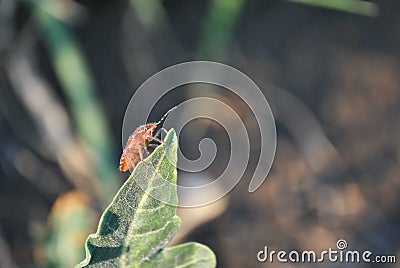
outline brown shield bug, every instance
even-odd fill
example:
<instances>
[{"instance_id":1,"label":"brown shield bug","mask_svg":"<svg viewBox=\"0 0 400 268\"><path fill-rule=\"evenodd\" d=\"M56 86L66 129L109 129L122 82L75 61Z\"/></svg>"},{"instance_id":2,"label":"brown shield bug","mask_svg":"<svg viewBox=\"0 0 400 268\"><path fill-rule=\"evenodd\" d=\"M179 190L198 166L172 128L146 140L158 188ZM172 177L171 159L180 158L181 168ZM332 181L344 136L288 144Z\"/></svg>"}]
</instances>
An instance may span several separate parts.
<instances>
[{"instance_id":1,"label":"brown shield bug","mask_svg":"<svg viewBox=\"0 0 400 268\"><path fill-rule=\"evenodd\" d=\"M165 113L163 117L159 121L155 123L148 123L140 126L131 134L123 151L120 160L119 166L119 170L124 171L128 171L130 168L134 168L138 162L143 160L148 155L148 151L149 147L156 144L150 144L150 142L155 141L161 144L163 141L158 138L157 137L159 133L158 131L153 135L154 131L160 123L164 121L168 114L173 111L177 107L175 106ZM161 128L160 131L165 131L165 129Z\"/></svg>"}]
</instances>

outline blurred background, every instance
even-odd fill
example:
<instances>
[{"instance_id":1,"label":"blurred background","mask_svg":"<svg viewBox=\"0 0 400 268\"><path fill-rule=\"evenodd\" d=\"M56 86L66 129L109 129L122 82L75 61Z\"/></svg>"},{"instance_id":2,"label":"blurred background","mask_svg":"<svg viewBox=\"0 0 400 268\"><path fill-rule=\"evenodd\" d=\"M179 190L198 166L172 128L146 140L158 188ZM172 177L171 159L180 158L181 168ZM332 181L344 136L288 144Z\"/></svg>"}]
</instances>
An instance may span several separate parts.
<instances>
[{"instance_id":1,"label":"blurred background","mask_svg":"<svg viewBox=\"0 0 400 268\"><path fill-rule=\"evenodd\" d=\"M118 171L123 117L131 95L148 77L170 65L192 60L210 60L228 64L244 72L256 82L268 99L276 120L278 140L275 160L268 178L256 192L248 194L248 185L257 161L260 142L251 110L236 96L221 88L181 87L161 99L149 121L156 121L171 107L194 96L210 96L226 102L239 114L250 131L251 153L249 165L242 180L228 196L211 205L196 209L179 209L184 224L173 242L196 241L205 243L215 251L219 267L313 267L313 264L258 263L256 255L265 245L272 250L324 250L335 247L338 239L346 239L351 249L369 250L376 254L400 256L399 207L400 196L400 1L394 0L369 2L353 0L299 0L295 1L213 0L204 1L160 0L101 1L39 0L31 1L1 0L0 8L0 267L71 267L84 258L84 242L89 233L94 233L101 213L128 175ZM217 158L211 167L201 174L180 174L180 178L214 177L224 170L229 154L229 141L222 127L209 120L195 120L186 127L179 138L182 150L190 158L198 158L198 141L204 137L212 137L218 146ZM364 264L340 264L324 263L324 267L369 267ZM393 264L381 267L397 267Z\"/></svg>"}]
</instances>

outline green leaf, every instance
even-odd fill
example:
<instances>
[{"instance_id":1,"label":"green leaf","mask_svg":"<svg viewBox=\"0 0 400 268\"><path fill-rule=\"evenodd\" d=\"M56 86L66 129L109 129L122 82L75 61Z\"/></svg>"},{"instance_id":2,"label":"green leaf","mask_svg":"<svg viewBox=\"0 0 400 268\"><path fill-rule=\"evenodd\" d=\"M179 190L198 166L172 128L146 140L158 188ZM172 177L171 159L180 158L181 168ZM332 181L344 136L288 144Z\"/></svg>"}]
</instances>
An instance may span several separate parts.
<instances>
[{"instance_id":1,"label":"green leaf","mask_svg":"<svg viewBox=\"0 0 400 268\"><path fill-rule=\"evenodd\" d=\"M76 267L161 267L165 268L172 267L215 267L216 263L215 256L211 250L205 246L197 243L190 243L163 249L178 229L181 221L176 214L176 205L178 201L176 188L177 172L176 168L178 143L174 130L170 130L167 134L162 145L158 146L150 156L138 164L132 174L118 192L113 201L105 211L100 221L97 233L89 236L86 243L86 259ZM152 197L163 194L163 202ZM173 188L164 186L174 184Z\"/></svg>"},{"instance_id":2,"label":"green leaf","mask_svg":"<svg viewBox=\"0 0 400 268\"><path fill-rule=\"evenodd\" d=\"M191 242L169 248L164 249L152 259L143 263L142 268L157 268L172 267L176 268L199 267L216 267L215 255L207 246L197 243Z\"/></svg>"}]
</instances>

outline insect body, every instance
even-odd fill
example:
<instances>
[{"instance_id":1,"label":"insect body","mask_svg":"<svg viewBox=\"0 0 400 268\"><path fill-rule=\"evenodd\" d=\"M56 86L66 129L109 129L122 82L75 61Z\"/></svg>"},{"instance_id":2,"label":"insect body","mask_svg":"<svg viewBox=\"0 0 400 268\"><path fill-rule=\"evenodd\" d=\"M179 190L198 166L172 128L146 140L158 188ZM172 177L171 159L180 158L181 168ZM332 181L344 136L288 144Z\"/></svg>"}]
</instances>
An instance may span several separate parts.
<instances>
[{"instance_id":1,"label":"insect body","mask_svg":"<svg viewBox=\"0 0 400 268\"><path fill-rule=\"evenodd\" d=\"M152 135L157 127L166 117L170 112L177 107L174 107L168 111L158 122L154 123L149 123L138 127L130 136L121 156L119 166L119 170L123 171L127 171L131 168L134 168L138 162L144 159L148 154L148 147L152 144L149 144L152 140L161 143L163 141L157 138L158 135Z\"/></svg>"}]
</instances>

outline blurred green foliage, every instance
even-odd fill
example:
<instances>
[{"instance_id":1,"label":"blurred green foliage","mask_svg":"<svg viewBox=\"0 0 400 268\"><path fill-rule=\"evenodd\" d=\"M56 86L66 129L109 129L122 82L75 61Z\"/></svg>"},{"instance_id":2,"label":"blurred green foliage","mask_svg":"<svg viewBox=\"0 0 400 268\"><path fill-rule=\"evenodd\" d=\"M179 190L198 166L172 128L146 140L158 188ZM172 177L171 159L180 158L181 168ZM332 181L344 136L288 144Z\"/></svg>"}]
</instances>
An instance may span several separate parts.
<instances>
[{"instance_id":1,"label":"blurred green foliage","mask_svg":"<svg viewBox=\"0 0 400 268\"><path fill-rule=\"evenodd\" d=\"M40 24L43 30L43 36L47 46L51 54L51 58L55 71L69 104L74 120L76 124L79 136L89 148L94 159L100 191L98 198L103 205L107 204L117 190L117 184L115 179L116 171L114 163L115 155L112 151L110 142L110 131L106 122L108 121L100 104L96 96L94 83L91 78L91 76L85 61L85 57L73 35L65 23L51 15L47 9L48 0L39 1L34 5L35 9L35 17Z\"/></svg>"},{"instance_id":2,"label":"blurred green foliage","mask_svg":"<svg viewBox=\"0 0 400 268\"><path fill-rule=\"evenodd\" d=\"M83 141L93 161L95 173L94 177L99 179L93 183L96 188L97 200L104 206L109 202L119 187L116 179L115 155L112 150L110 132L107 124L108 120L96 95L96 89L87 65L84 52L80 48L78 42L66 23L53 15L50 6L55 2L43 0L32 3L34 17L40 26L42 35L49 52L56 76L64 93L76 127L78 137ZM96 213L88 202L81 198L69 198L63 197L56 202L60 205L53 207L51 215L51 232L46 240L39 242L46 250L47 262L46 267L72 267L82 256L83 252L81 242L93 226ZM67 207L69 213L64 212Z\"/></svg>"},{"instance_id":3,"label":"blurred green foliage","mask_svg":"<svg viewBox=\"0 0 400 268\"><path fill-rule=\"evenodd\" d=\"M48 267L73 267L79 259L83 257L83 254L81 242L84 241L85 235L84 230L90 231L95 220L96 216L88 205L86 198L80 195L80 193L75 191L65 195L57 201L52 210L50 217L50 223L52 228L52 232L45 246L46 261Z\"/></svg>"},{"instance_id":4,"label":"blurred green foliage","mask_svg":"<svg viewBox=\"0 0 400 268\"><path fill-rule=\"evenodd\" d=\"M245 2L244 0L237 0L233 1L229 0L212 0L205 18L204 20L198 48L198 57L211 57L215 60L223 60L226 56L226 47L227 47L234 29L235 24L240 16L242 8Z\"/></svg>"},{"instance_id":5,"label":"blurred green foliage","mask_svg":"<svg viewBox=\"0 0 400 268\"><path fill-rule=\"evenodd\" d=\"M364 1L356 0L288 0L286 1L297 2L295 3L310 5L315 6L342 11L363 15L370 16L378 16L378 8L376 4Z\"/></svg>"},{"instance_id":6,"label":"blurred green foliage","mask_svg":"<svg viewBox=\"0 0 400 268\"><path fill-rule=\"evenodd\" d=\"M162 25L168 24L168 17L162 5L162 2L158 0L149 0L145 1L137 0L129 0L129 1L135 13L144 27L148 30L155 30Z\"/></svg>"}]
</instances>

